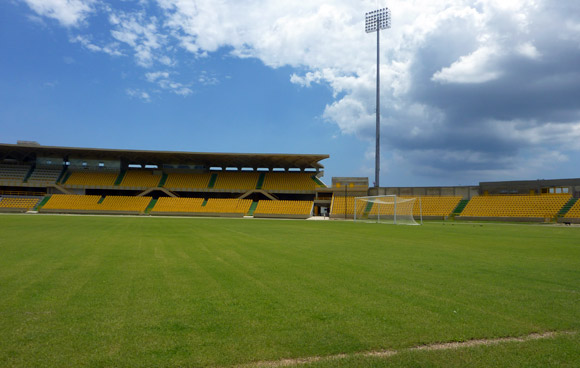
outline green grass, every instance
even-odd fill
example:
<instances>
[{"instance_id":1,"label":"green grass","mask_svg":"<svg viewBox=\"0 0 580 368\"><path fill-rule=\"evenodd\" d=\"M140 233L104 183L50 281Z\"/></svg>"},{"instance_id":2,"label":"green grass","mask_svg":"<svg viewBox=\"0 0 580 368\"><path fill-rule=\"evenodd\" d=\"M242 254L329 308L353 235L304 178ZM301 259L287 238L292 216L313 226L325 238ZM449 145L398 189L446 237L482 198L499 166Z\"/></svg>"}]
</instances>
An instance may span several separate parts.
<instances>
[{"instance_id":1,"label":"green grass","mask_svg":"<svg viewBox=\"0 0 580 368\"><path fill-rule=\"evenodd\" d=\"M546 331L580 331L580 228L521 225L428 224L419 227L366 224L335 221L297 221L6 215L0 216L0 367L175 367L228 366L263 361L390 349L403 351L395 356L381 359L356 356L337 361L315 363L311 366L446 366L512 366L522 366L549 360L550 365L578 365L578 335L562 336L552 340L511 343L452 351L405 351L409 347L438 342L517 336Z\"/></svg>"}]
</instances>

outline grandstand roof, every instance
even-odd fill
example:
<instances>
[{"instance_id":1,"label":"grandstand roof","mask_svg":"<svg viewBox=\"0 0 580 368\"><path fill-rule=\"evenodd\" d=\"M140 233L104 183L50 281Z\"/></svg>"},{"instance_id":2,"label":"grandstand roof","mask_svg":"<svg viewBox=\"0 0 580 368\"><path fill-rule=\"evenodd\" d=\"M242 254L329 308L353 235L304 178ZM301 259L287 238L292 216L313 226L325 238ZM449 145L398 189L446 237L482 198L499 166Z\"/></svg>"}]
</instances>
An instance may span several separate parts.
<instances>
[{"instance_id":1,"label":"grandstand roof","mask_svg":"<svg viewBox=\"0 0 580 368\"><path fill-rule=\"evenodd\" d=\"M63 158L65 160L75 159L98 160L118 160L126 164L153 165L171 164L178 165L202 165L206 167L228 167L271 168L321 169L325 167L318 162L330 156L326 154L269 154L247 153L210 153L167 151L107 149L48 146L40 145L34 142L26 142L17 144L0 144L0 160L13 159L20 161L31 161L39 157Z\"/></svg>"}]
</instances>

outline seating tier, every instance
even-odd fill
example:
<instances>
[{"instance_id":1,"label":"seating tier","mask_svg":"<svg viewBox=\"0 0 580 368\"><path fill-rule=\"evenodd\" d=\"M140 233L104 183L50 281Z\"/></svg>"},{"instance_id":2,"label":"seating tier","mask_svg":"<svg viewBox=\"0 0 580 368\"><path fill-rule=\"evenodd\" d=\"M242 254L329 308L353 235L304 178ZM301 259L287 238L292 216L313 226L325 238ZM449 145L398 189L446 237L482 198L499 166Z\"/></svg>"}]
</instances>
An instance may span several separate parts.
<instances>
[{"instance_id":1,"label":"seating tier","mask_svg":"<svg viewBox=\"0 0 580 368\"><path fill-rule=\"evenodd\" d=\"M203 198L182 198L160 197L151 212L185 212L183 213L190 212L194 213L198 212L202 212L202 208Z\"/></svg>"},{"instance_id":2,"label":"seating tier","mask_svg":"<svg viewBox=\"0 0 580 368\"><path fill-rule=\"evenodd\" d=\"M564 217L567 218L580 218L580 200L577 200L576 202L570 209L566 214Z\"/></svg>"},{"instance_id":3,"label":"seating tier","mask_svg":"<svg viewBox=\"0 0 580 368\"><path fill-rule=\"evenodd\" d=\"M161 179L162 175L155 174L151 171L145 170L128 170L123 178L122 182L119 185L123 187L141 187L146 188L153 187L157 187Z\"/></svg>"},{"instance_id":4,"label":"seating tier","mask_svg":"<svg viewBox=\"0 0 580 368\"><path fill-rule=\"evenodd\" d=\"M32 198L28 197L0 197L0 208L12 208L25 209L29 210L34 208L42 197L36 197Z\"/></svg>"},{"instance_id":5,"label":"seating tier","mask_svg":"<svg viewBox=\"0 0 580 368\"><path fill-rule=\"evenodd\" d=\"M213 189L247 190L251 190L256 188L257 183L260 173L256 172L219 172L217 175L217 179Z\"/></svg>"},{"instance_id":6,"label":"seating tier","mask_svg":"<svg viewBox=\"0 0 580 368\"><path fill-rule=\"evenodd\" d=\"M99 203L102 197L98 195L70 195L54 194L41 209L46 210L70 210L93 211L119 211L144 212L152 198L148 197L118 196L107 196Z\"/></svg>"},{"instance_id":7,"label":"seating tier","mask_svg":"<svg viewBox=\"0 0 580 368\"><path fill-rule=\"evenodd\" d=\"M241 199L230 199L212 198L208 199L205 205L203 205L204 199L200 198L175 198L163 197L158 199L158 200L151 212L154 213L170 212L177 213L228 213L245 214L248 212L253 200Z\"/></svg>"},{"instance_id":8,"label":"seating tier","mask_svg":"<svg viewBox=\"0 0 580 368\"><path fill-rule=\"evenodd\" d=\"M204 189L208 187L212 173L169 173L164 186L165 188L176 189L184 188L189 189Z\"/></svg>"},{"instance_id":9,"label":"seating tier","mask_svg":"<svg viewBox=\"0 0 580 368\"><path fill-rule=\"evenodd\" d=\"M31 167L26 165L22 165L0 164L0 180L5 180L18 181L22 182L25 178L27 174Z\"/></svg>"},{"instance_id":10,"label":"seating tier","mask_svg":"<svg viewBox=\"0 0 580 368\"><path fill-rule=\"evenodd\" d=\"M72 172L66 181L65 185L97 186L113 186L119 174L118 172L90 172Z\"/></svg>"},{"instance_id":11,"label":"seating tier","mask_svg":"<svg viewBox=\"0 0 580 368\"><path fill-rule=\"evenodd\" d=\"M32 173L30 177L28 178L27 183L55 183L59 177L61 172L62 172L62 168L57 168L37 167Z\"/></svg>"},{"instance_id":12,"label":"seating tier","mask_svg":"<svg viewBox=\"0 0 580 368\"><path fill-rule=\"evenodd\" d=\"M312 173L286 172L269 172L266 173L264 182L262 188L265 190L273 191L278 190L289 190L312 191L318 186L312 178Z\"/></svg>"},{"instance_id":13,"label":"seating tier","mask_svg":"<svg viewBox=\"0 0 580 368\"><path fill-rule=\"evenodd\" d=\"M462 212L460 216L473 217L539 217L550 218L555 216L558 212L568 201L572 197L568 194L548 194L544 195L507 195L477 196L472 198Z\"/></svg>"},{"instance_id":14,"label":"seating tier","mask_svg":"<svg viewBox=\"0 0 580 368\"><path fill-rule=\"evenodd\" d=\"M253 214L269 214L292 215L311 215L313 205L313 201L297 201L281 200L277 201L269 200L260 200Z\"/></svg>"}]
</instances>

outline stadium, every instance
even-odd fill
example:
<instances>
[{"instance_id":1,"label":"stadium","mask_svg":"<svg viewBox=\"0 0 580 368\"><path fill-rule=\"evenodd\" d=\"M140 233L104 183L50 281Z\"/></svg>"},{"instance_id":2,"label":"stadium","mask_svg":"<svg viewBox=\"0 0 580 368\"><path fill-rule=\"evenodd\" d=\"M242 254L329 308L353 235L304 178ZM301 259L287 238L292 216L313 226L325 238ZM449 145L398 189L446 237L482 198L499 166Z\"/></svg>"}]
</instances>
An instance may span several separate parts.
<instances>
[{"instance_id":1,"label":"stadium","mask_svg":"<svg viewBox=\"0 0 580 368\"><path fill-rule=\"evenodd\" d=\"M575 157L580 153L580 22L580 7L572 2L472 0L311 1L89 0L21 0L0 2L2 21L0 82L0 368L48 367L262 368L441 367L580 367L580 179Z\"/></svg>"},{"instance_id":2,"label":"stadium","mask_svg":"<svg viewBox=\"0 0 580 368\"><path fill-rule=\"evenodd\" d=\"M578 234L580 179L480 183L472 186L442 187L368 187L368 178L332 177L328 186L323 179L325 154L251 154L178 152L57 147L22 142L0 145L0 247L0 293L3 334L0 357L6 366L300 367L407 366L574 366L578 361L578 277L579 261ZM420 226L376 225L376 221L391 224L424 224Z\"/></svg>"},{"instance_id":3,"label":"stadium","mask_svg":"<svg viewBox=\"0 0 580 368\"><path fill-rule=\"evenodd\" d=\"M43 146L33 142L0 145L1 170L0 175L0 212L70 213L171 216L196 216L290 218L301 219L327 215L331 219L378 219L392 221L394 215L402 219L404 215L413 219L440 219L533 222L580 223L580 179L571 179L480 183L476 186L441 187L369 188L368 178L333 177L329 187L322 180L324 167L320 162L330 157L323 154L277 154L207 153L95 149ZM399 199L399 209L395 212L391 205L380 206L384 200L356 202L356 198L390 198Z\"/></svg>"}]
</instances>

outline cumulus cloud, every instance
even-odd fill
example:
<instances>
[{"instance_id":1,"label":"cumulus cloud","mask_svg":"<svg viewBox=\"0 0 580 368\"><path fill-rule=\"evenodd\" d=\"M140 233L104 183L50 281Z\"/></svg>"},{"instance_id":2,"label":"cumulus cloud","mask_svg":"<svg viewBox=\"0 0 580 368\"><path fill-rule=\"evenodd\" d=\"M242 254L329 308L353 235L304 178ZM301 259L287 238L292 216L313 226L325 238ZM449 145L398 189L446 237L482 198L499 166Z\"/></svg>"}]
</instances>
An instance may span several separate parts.
<instances>
[{"instance_id":1,"label":"cumulus cloud","mask_svg":"<svg viewBox=\"0 0 580 368\"><path fill-rule=\"evenodd\" d=\"M580 22L580 5L572 1L526 0L391 0L388 5L392 12L392 28L381 32L381 104L384 153L394 160L386 170L396 170L395 165L407 167L418 175L449 176L456 172L476 172L482 174L517 172L520 164L530 168L548 164L549 158L564 162L570 150L579 151L580 108L576 99L580 94ZM375 36L364 33L364 13L377 7L377 2L368 0L301 1L279 0L229 1L224 0L159 0L120 11L114 4L104 7L110 26L110 40L97 43L88 38L72 38L77 42L94 51L132 53L138 65L149 70L157 67L165 70L146 72L145 79L162 90L183 95L192 94L191 84L177 80L177 53L184 52L194 59L208 57L221 48L227 49L233 57L259 59L269 67L293 66L297 69L289 75L289 82L307 88L315 84L327 84L334 92L334 101L326 106L323 115L326 121L337 126L343 134L354 135L372 145L374 140ZM58 19L63 26L72 27L83 23L95 8L93 1L69 0L25 0L38 15ZM217 77L201 73L197 81L201 84L217 83ZM101 45L119 45L106 50ZM66 11L63 4L72 4Z\"/></svg>"},{"instance_id":2,"label":"cumulus cloud","mask_svg":"<svg viewBox=\"0 0 580 368\"><path fill-rule=\"evenodd\" d=\"M490 81L498 78L502 74L496 70L490 69L489 65L493 60L497 51L490 47L486 46L478 49L469 55L463 56L449 67L445 67L433 75L432 80L437 82L448 83L481 83Z\"/></svg>"},{"instance_id":3,"label":"cumulus cloud","mask_svg":"<svg viewBox=\"0 0 580 368\"><path fill-rule=\"evenodd\" d=\"M158 28L158 22L156 16L148 16L143 12L128 13L122 12L114 12L109 17L109 21L113 27L111 34L114 39L131 47L134 52L135 58L138 64L144 67L151 67L155 61L167 66L171 65L173 62L169 56L163 53L166 41L166 37Z\"/></svg>"},{"instance_id":4,"label":"cumulus cloud","mask_svg":"<svg viewBox=\"0 0 580 368\"><path fill-rule=\"evenodd\" d=\"M57 20L60 24L66 27L76 27L83 23L87 16L94 11L95 0L24 0L32 10L36 12L39 15Z\"/></svg>"}]
</instances>

